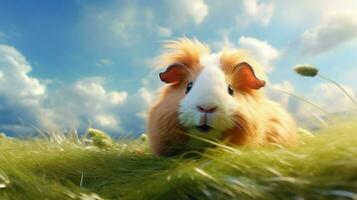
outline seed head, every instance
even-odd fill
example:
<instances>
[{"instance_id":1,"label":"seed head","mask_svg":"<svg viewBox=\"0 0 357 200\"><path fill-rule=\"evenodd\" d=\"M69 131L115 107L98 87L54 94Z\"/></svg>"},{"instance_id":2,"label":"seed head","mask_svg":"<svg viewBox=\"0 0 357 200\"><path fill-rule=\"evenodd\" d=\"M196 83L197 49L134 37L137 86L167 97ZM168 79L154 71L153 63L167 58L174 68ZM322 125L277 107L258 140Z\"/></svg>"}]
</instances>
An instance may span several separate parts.
<instances>
[{"instance_id":1,"label":"seed head","mask_svg":"<svg viewBox=\"0 0 357 200\"><path fill-rule=\"evenodd\" d=\"M298 65L294 67L294 71L299 74L303 76L308 76L313 77L317 75L318 73L318 69L312 65Z\"/></svg>"}]
</instances>

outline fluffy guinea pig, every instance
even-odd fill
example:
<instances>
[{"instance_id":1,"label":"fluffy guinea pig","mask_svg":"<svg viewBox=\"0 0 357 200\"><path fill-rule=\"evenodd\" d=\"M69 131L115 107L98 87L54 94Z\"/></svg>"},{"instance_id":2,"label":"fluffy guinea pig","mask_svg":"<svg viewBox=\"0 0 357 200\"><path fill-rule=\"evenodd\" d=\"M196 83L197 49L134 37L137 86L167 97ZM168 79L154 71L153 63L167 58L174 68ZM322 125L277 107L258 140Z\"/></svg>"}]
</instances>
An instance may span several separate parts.
<instances>
[{"instance_id":1,"label":"fluffy guinea pig","mask_svg":"<svg viewBox=\"0 0 357 200\"><path fill-rule=\"evenodd\" d=\"M170 41L165 46L165 52L161 58L162 64L167 67L160 75L160 79L167 84L161 89L160 95L149 111L148 122L148 133L150 146L156 155L168 156L178 154L190 150L204 149L209 143L190 136L194 135L205 139L221 141L231 145L240 145L257 146L272 143L283 145L289 145L295 143L297 138L295 123L291 116L278 104L268 99L265 95L263 89L266 83L266 77L261 67L244 53L239 51L223 49L220 53L211 53L209 47L196 40L190 40L186 38L182 38L175 41Z\"/></svg>"}]
</instances>

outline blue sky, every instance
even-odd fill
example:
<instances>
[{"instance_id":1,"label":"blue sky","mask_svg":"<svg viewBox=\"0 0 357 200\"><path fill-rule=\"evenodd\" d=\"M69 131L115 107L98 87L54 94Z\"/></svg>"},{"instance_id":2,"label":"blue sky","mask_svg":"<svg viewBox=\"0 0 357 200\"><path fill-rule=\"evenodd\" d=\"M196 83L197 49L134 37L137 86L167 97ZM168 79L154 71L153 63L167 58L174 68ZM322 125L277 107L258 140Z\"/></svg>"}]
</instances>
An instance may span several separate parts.
<instances>
[{"instance_id":1,"label":"blue sky","mask_svg":"<svg viewBox=\"0 0 357 200\"><path fill-rule=\"evenodd\" d=\"M314 113L320 114L313 108L275 90L276 88L303 95L332 112L344 111L350 109L351 103L332 85L318 78L312 79L297 76L291 69L294 65L307 63L316 65L323 74L332 78L342 84L352 95L356 96L357 79L355 77L357 70L357 2L353 0L322 0L312 1L304 0L293 3L281 0L249 0L235 1L231 0L217 1L212 0L112 1L79 0L75 1L26 1L20 2L0 0L0 132L11 134L27 134L35 132L33 127L50 130L69 128L85 129L88 125L105 130L115 135L136 134L145 131L146 110L154 99L157 89L161 86L154 65L163 41L185 36L191 38L195 37L211 46L214 51L218 51L224 46L246 49L263 65L269 75L270 83L266 89L268 95L281 103L299 119Z\"/></svg>"}]
</instances>

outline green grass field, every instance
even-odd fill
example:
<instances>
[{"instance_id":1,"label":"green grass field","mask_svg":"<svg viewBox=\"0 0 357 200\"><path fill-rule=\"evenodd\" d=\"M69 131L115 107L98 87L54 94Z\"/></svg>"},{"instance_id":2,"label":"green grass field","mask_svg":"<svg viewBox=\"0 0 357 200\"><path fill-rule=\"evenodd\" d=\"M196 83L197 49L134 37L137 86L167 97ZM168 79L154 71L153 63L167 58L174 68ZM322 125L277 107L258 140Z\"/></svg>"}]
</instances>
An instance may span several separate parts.
<instances>
[{"instance_id":1,"label":"green grass field","mask_svg":"<svg viewBox=\"0 0 357 200\"><path fill-rule=\"evenodd\" d=\"M300 145L287 149L279 147L243 148L234 148L221 145L208 150L204 153L190 153L194 156L183 156L171 158L157 158L150 153L143 138L132 141L121 140L113 142L108 136L92 131L92 138L78 139L76 134L69 135L55 134L46 137L22 140L0 136L0 199L36 199L130 199L134 200L149 199L200 199L204 200L229 199L294 199L298 200L311 199L357 199L357 124L350 122L340 122L315 132L314 136L302 135Z\"/></svg>"}]
</instances>

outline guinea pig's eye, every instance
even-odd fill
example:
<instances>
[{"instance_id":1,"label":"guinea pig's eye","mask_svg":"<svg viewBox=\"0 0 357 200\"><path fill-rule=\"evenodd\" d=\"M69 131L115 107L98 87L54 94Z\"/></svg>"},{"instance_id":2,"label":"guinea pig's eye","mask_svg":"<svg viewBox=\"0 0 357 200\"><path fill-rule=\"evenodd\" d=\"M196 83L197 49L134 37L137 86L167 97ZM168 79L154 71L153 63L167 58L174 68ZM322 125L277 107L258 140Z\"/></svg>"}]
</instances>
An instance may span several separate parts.
<instances>
[{"instance_id":1,"label":"guinea pig's eye","mask_svg":"<svg viewBox=\"0 0 357 200\"><path fill-rule=\"evenodd\" d=\"M229 95L233 96L234 92L233 87L232 89L231 85L228 85L228 91Z\"/></svg>"},{"instance_id":2,"label":"guinea pig's eye","mask_svg":"<svg viewBox=\"0 0 357 200\"><path fill-rule=\"evenodd\" d=\"M190 81L188 85L187 85L185 93L187 94L191 89L193 85L193 84L192 80L191 83Z\"/></svg>"}]
</instances>

